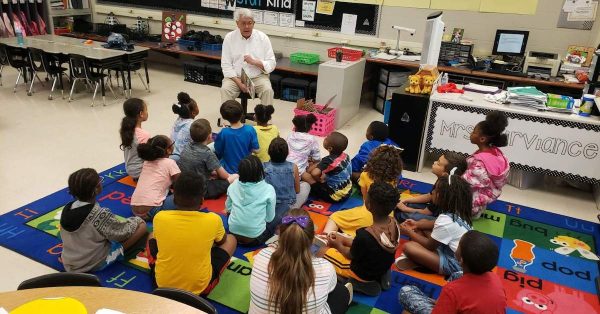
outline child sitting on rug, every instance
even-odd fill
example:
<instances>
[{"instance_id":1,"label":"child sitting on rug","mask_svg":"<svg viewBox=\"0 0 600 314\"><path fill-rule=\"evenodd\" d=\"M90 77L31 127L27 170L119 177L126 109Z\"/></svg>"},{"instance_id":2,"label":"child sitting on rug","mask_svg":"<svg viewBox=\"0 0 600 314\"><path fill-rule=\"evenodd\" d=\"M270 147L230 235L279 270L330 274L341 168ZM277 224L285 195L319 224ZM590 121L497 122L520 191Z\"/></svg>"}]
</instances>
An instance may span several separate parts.
<instances>
[{"instance_id":1,"label":"child sitting on rug","mask_svg":"<svg viewBox=\"0 0 600 314\"><path fill-rule=\"evenodd\" d=\"M352 299L352 286L339 284L334 268L331 264L322 258L314 257L311 248L315 230L314 225L308 213L302 209L291 209L283 218L279 228L279 238L277 247L270 246L262 250L255 256L250 281L250 304L249 313L255 314L270 313L302 314L306 313L315 314L326 313L345 314Z\"/></svg>"},{"instance_id":2,"label":"child sitting on rug","mask_svg":"<svg viewBox=\"0 0 600 314\"><path fill-rule=\"evenodd\" d=\"M183 172L174 184L174 199L177 210L168 210L159 212L155 217L153 223L154 231L149 238L147 250L151 272L157 286L182 289L198 295L206 295L214 288L219 281L219 277L226 267L236 248L236 241L234 237L226 233L220 216L212 212L207 213L198 211L203 201L203 196L206 191L206 180L199 174Z\"/></svg>"},{"instance_id":3,"label":"child sitting on rug","mask_svg":"<svg viewBox=\"0 0 600 314\"><path fill-rule=\"evenodd\" d=\"M252 246L256 246L262 244L268 240L273 234L270 230L266 228L266 224L275 218L276 196L274 188L264 180L265 175L262 164L257 156L251 155L241 160L239 167L239 179L233 182L228 188L225 209L229 216L228 219L229 231L237 238L239 245Z\"/></svg>"},{"instance_id":4,"label":"child sitting on rug","mask_svg":"<svg viewBox=\"0 0 600 314\"><path fill-rule=\"evenodd\" d=\"M171 158L175 160L178 160L183 149L193 142L190 136L190 127L194 118L198 115L199 111L197 103L185 92L181 92L177 95L178 103L173 105L172 106L172 111L179 116L174 123L171 135L171 140L175 143Z\"/></svg>"},{"instance_id":5,"label":"child sitting on rug","mask_svg":"<svg viewBox=\"0 0 600 314\"><path fill-rule=\"evenodd\" d=\"M64 206L60 219L60 235L63 247L61 255L61 260L67 272L81 272L98 271L118 260L123 259L125 250L131 247L139 240L147 234L146 225L144 221L138 217L131 217L122 222L107 208L100 207L95 198L102 192L102 181L95 169L85 168L72 173L69 177L68 182L69 192L76 200L71 202Z\"/></svg>"},{"instance_id":6,"label":"child sitting on rug","mask_svg":"<svg viewBox=\"0 0 600 314\"><path fill-rule=\"evenodd\" d=\"M387 124L380 121L372 121L366 131L366 135L367 141L362 144L356 156L351 160L352 168L352 178L354 182L358 181L363 169L370 157L372 151L382 144L397 146L399 146L388 138L389 133Z\"/></svg>"},{"instance_id":7,"label":"child sitting on rug","mask_svg":"<svg viewBox=\"0 0 600 314\"><path fill-rule=\"evenodd\" d=\"M225 194L230 183L234 181L238 176L235 174L231 175L222 167L218 159L214 153L207 145L212 142L212 129L209 121L205 119L198 119L191 124L190 129L190 136L194 142L184 148L177 163L182 172L191 172L202 176L207 179L206 184L206 192L205 199L216 199Z\"/></svg>"},{"instance_id":8,"label":"child sitting on rug","mask_svg":"<svg viewBox=\"0 0 600 314\"><path fill-rule=\"evenodd\" d=\"M127 174L135 180L138 179L142 169L143 161L138 155L137 150L138 144L146 143L150 136L148 132L142 129L142 123L148 120L148 111L147 106L144 101L138 98L131 98L124 101L123 108L125 115L122 120L120 130L121 143L120 148L124 153L125 166Z\"/></svg>"},{"instance_id":9,"label":"child sitting on rug","mask_svg":"<svg viewBox=\"0 0 600 314\"><path fill-rule=\"evenodd\" d=\"M399 299L405 311L413 314L448 313L480 313L501 314L505 313L507 305L506 294L498 276L492 272L498 261L499 251L495 243L487 236L475 230L471 230L464 234L459 243L456 253L457 259L463 269L464 275L460 278L446 284L443 288L437 301L428 297L417 286L407 285L402 287L399 294ZM473 297L472 293L466 291L476 292L478 297Z\"/></svg>"},{"instance_id":10,"label":"child sitting on rug","mask_svg":"<svg viewBox=\"0 0 600 314\"><path fill-rule=\"evenodd\" d=\"M460 265L456 259L455 255L460 239L467 231L471 230L471 208L472 194L469 184L458 175L450 174L438 179L432 194L432 202L439 207L441 213L435 221L425 220L416 221L409 219L400 224L401 233L410 237L411 241L404 244L403 255L398 258L396 265L401 271L414 267L416 263L436 272L448 276L461 270Z\"/></svg>"},{"instance_id":11,"label":"child sitting on rug","mask_svg":"<svg viewBox=\"0 0 600 314\"><path fill-rule=\"evenodd\" d=\"M388 145L382 145L371 151L371 157L367 162L366 166L360 176L359 184L365 203L368 191L370 187L375 181L388 182L393 186L397 186L401 175L403 165L401 155L401 150L394 146ZM331 215L322 233L326 234L340 230L349 235L354 236L357 229L373 225L373 217L371 213L364 204L363 205L350 209L338 211Z\"/></svg>"},{"instance_id":12,"label":"child sitting on rug","mask_svg":"<svg viewBox=\"0 0 600 314\"><path fill-rule=\"evenodd\" d=\"M344 151L348 145L348 140L346 136L338 132L333 132L326 137L323 143L323 147L330 153L317 164L310 166L306 171L311 176L303 176L304 180L311 185L311 193L318 198L328 202L334 203L346 200L350 195L352 191L352 187L351 174L352 170L349 157Z\"/></svg>"},{"instance_id":13,"label":"child sitting on rug","mask_svg":"<svg viewBox=\"0 0 600 314\"><path fill-rule=\"evenodd\" d=\"M278 127L274 125L269 123L274 112L274 107L270 105L265 106L260 104L255 106L254 111L254 117L257 125L253 127L255 128L257 135L259 146L259 152L255 155L263 162L268 162L270 159L268 151L271 141L279 136L279 132Z\"/></svg>"},{"instance_id":14,"label":"child sitting on rug","mask_svg":"<svg viewBox=\"0 0 600 314\"><path fill-rule=\"evenodd\" d=\"M389 270L394 261L395 253L400 241L400 231L394 218L389 216L399 200L399 191L393 186L386 182L376 181L370 187L365 201L367 209L373 214L373 224L365 228L357 229L355 239L335 233L328 234L327 239L329 248L325 254L325 258L331 262L336 269L336 273L342 277L355 279L360 282L371 281L380 282L382 278Z\"/></svg>"},{"instance_id":15,"label":"child sitting on rug","mask_svg":"<svg viewBox=\"0 0 600 314\"><path fill-rule=\"evenodd\" d=\"M299 172L297 166L293 163L286 160L288 153L288 144L282 137L276 137L270 144L268 150L270 161L263 164L265 173L265 180L268 184L272 185L275 190L276 197L275 218L267 224L267 228L274 234L276 227L280 224L281 218L290 208L300 208L307 200L310 190L310 184L300 181Z\"/></svg>"},{"instance_id":16,"label":"child sitting on rug","mask_svg":"<svg viewBox=\"0 0 600 314\"><path fill-rule=\"evenodd\" d=\"M503 186L507 183L510 166L508 161L499 148L508 145L508 136L503 133L508 124L508 120L504 113L497 111L492 111L486 115L486 119L478 123L473 130L470 136L471 143L477 145L478 149L475 153L467 158L468 167L463 177L471 186L473 192L472 213L475 218L479 218L485 209L487 205L494 201L500 196Z\"/></svg>"},{"instance_id":17,"label":"child sitting on rug","mask_svg":"<svg viewBox=\"0 0 600 314\"><path fill-rule=\"evenodd\" d=\"M320 150L320 146L315 136L308 133L316 121L316 117L312 114L305 115L295 116L292 121L294 126L294 130L290 134L287 139L289 150L289 154L286 160L296 164L298 168L301 179L306 182L307 182L313 178L307 171L308 167L321 160Z\"/></svg>"},{"instance_id":18,"label":"child sitting on rug","mask_svg":"<svg viewBox=\"0 0 600 314\"><path fill-rule=\"evenodd\" d=\"M423 219L434 220L440 213L439 209L436 205L432 203L432 192L436 185L435 182L430 193L408 198L399 202L397 208L395 215L396 218L400 223L407 219L419 220ZM438 158L438 160L433 163L431 172L438 177L447 176L452 172L452 174L461 176L465 171L467 167L466 159L459 154L452 152L446 152Z\"/></svg>"},{"instance_id":19,"label":"child sitting on rug","mask_svg":"<svg viewBox=\"0 0 600 314\"><path fill-rule=\"evenodd\" d=\"M259 145L256 130L251 126L240 123L243 113L243 109L241 104L234 100L228 100L221 105L220 112L221 116L230 123L230 127L223 128L215 141L214 146L216 155L219 157L222 165L229 174L238 173L238 166L241 160L252 153L259 153Z\"/></svg>"},{"instance_id":20,"label":"child sitting on rug","mask_svg":"<svg viewBox=\"0 0 600 314\"><path fill-rule=\"evenodd\" d=\"M173 151L173 147L174 143L165 135L157 135L150 139L144 144L138 145L138 153L141 159L145 160L139 180L131 199L132 210L135 215L146 220L151 220L154 215L159 211L163 209L171 209L175 208L172 196L167 197L168 190L171 185L177 178L181 171L173 159L168 158Z\"/></svg>"}]
</instances>

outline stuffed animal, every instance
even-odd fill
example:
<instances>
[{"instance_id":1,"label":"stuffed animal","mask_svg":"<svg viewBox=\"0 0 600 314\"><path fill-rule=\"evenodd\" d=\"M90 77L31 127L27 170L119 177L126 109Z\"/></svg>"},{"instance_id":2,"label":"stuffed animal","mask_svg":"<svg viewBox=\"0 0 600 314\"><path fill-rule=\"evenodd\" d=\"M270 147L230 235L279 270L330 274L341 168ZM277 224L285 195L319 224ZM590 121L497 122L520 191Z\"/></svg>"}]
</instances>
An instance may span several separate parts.
<instances>
[{"instance_id":1,"label":"stuffed animal","mask_svg":"<svg viewBox=\"0 0 600 314\"><path fill-rule=\"evenodd\" d=\"M421 85L421 77L417 75L410 75L409 78L409 87L408 87L404 90L410 93L417 94L421 92L420 83Z\"/></svg>"},{"instance_id":2,"label":"stuffed animal","mask_svg":"<svg viewBox=\"0 0 600 314\"><path fill-rule=\"evenodd\" d=\"M423 87L421 91L422 94L430 94L432 90L432 88L434 81L434 77L429 75L427 75L422 77L423 83Z\"/></svg>"}]
</instances>

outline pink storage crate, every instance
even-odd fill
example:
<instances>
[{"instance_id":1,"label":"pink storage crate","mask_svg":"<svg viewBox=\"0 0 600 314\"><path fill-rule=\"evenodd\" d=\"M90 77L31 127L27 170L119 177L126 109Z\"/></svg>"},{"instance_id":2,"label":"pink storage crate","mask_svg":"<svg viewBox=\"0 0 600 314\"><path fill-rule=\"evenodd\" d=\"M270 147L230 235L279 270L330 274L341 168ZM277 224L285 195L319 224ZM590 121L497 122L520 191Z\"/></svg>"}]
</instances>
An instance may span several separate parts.
<instances>
[{"instance_id":1,"label":"pink storage crate","mask_svg":"<svg viewBox=\"0 0 600 314\"><path fill-rule=\"evenodd\" d=\"M310 134L323 137L327 136L335 130L335 124L336 108L330 108L331 110L324 114L319 113L315 112L310 112L295 108L294 113L295 116L314 114L317 120L313 125L309 133ZM318 110L322 110L324 106L315 104L314 107Z\"/></svg>"}]
</instances>

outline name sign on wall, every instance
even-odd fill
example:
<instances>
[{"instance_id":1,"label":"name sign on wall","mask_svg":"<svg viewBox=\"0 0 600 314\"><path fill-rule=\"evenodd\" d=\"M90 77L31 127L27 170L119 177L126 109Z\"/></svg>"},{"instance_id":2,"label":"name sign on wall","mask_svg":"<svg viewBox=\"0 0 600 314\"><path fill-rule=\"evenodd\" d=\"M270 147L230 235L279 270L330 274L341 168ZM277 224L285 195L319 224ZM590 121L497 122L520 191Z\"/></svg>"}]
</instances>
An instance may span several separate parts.
<instances>
[{"instance_id":1,"label":"name sign on wall","mask_svg":"<svg viewBox=\"0 0 600 314\"><path fill-rule=\"evenodd\" d=\"M535 119L519 114L509 114L509 124L506 130L508 138L508 146L501 149L507 158L521 169L549 173L566 175L581 180L591 182L600 180L600 133L597 128L584 128L576 127L577 123L569 123L572 125L563 125L552 123L553 119ZM485 119L485 112L461 111L459 106L449 105L433 102L427 145L428 150L453 151L462 153L471 154L476 150L476 146L470 143L469 135L477 123Z\"/></svg>"}]
</instances>

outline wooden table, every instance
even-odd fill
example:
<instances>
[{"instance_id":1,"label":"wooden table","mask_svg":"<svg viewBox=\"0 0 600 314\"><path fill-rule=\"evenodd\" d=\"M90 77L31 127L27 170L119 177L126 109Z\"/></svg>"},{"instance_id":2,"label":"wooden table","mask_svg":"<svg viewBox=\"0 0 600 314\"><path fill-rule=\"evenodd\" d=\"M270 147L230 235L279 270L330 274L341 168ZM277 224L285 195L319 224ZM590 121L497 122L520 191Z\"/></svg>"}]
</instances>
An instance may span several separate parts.
<instances>
[{"instance_id":1,"label":"wooden table","mask_svg":"<svg viewBox=\"0 0 600 314\"><path fill-rule=\"evenodd\" d=\"M481 78L486 78L517 83L523 85L531 85L538 86L555 87L573 90L576 91L580 91L584 88L584 84L570 83L562 81L549 81L525 77L501 74L483 71L471 70L466 68L446 66L438 66L438 70L441 72L446 72L451 74L466 75ZM419 66L419 62L399 60L387 60L372 58L367 58L368 63L386 66L399 67L403 67L411 69L417 69Z\"/></svg>"},{"instance_id":2,"label":"wooden table","mask_svg":"<svg viewBox=\"0 0 600 314\"><path fill-rule=\"evenodd\" d=\"M145 42L135 42L136 47L144 47L159 52L168 54L189 56L216 61L220 62L222 51L203 51L189 50L176 44L169 47L160 47L160 43L144 41ZM298 75L303 75L316 77L318 73L318 64L309 65L292 63L289 58L282 58L277 60L276 69L274 70L286 72ZM90 39L100 41L106 41L106 37L92 34L87 34L71 33L69 34L64 34L61 36Z\"/></svg>"},{"instance_id":3,"label":"wooden table","mask_svg":"<svg viewBox=\"0 0 600 314\"><path fill-rule=\"evenodd\" d=\"M115 310L125 313L206 313L187 305L168 299L150 294L128 290L98 287L56 287L48 288L32 289L0 293L0 306L10 312L19 306L31 301L42 298L67 297L73 298L84 304L89 313L94 313L98 310L104 308Z\"/></svg>"}]
</instances>

